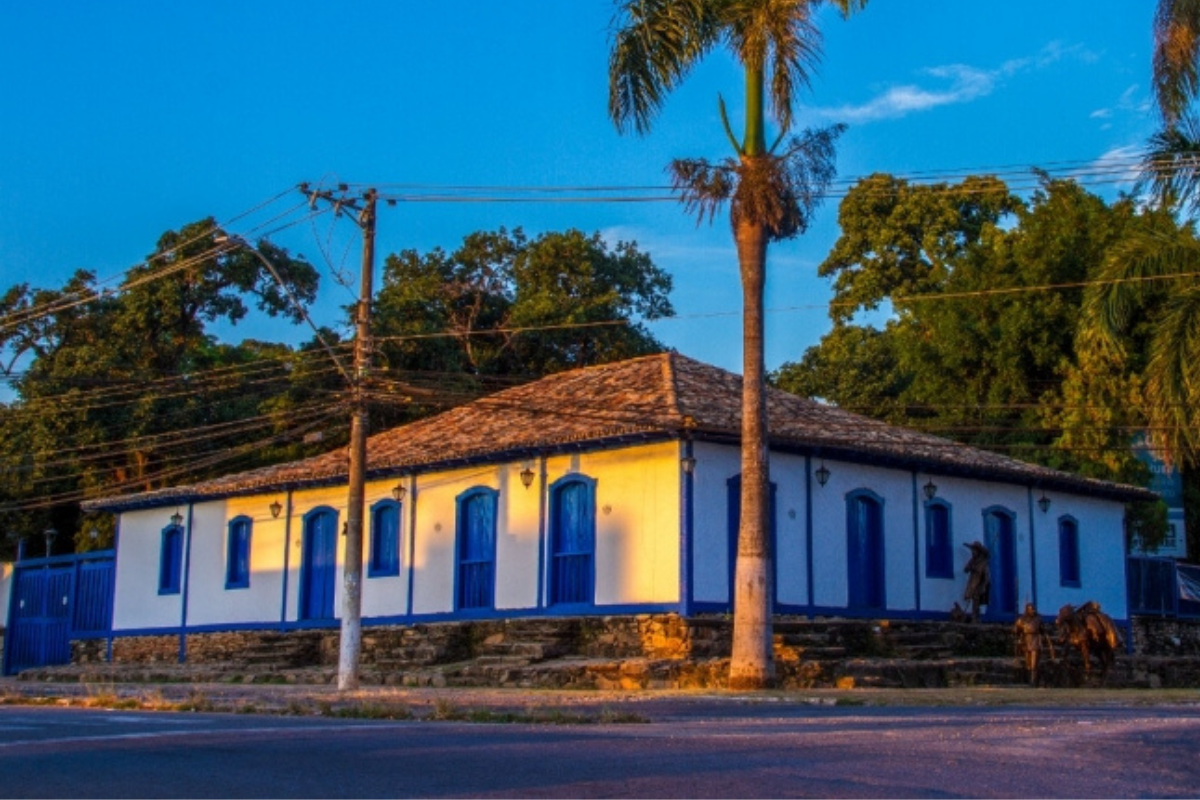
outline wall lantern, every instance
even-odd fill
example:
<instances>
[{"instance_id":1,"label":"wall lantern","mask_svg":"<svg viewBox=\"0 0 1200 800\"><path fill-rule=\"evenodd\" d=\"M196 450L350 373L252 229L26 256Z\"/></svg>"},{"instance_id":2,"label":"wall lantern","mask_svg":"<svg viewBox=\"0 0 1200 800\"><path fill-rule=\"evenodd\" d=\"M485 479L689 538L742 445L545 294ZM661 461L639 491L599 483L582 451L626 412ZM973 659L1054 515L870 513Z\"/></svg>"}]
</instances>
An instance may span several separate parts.
<instances>
[{"instance_id":1,"label":"wall lantern","mask_svg":"<svg viewBox=\"0 0 1200 800\"><path fill-rule=\"evenodd\" d=\"M827 483L831 475L830 470L825 465L822 460L821 466L815 471L815 476L820 486L824 487Z\"/></svg>"},{"instance_id":2,"label":"wall lantern","mask_svg":"<svg viewBox=\"0 0 1200 800\"><path fill-rule=\"evenodd\" d=\"M398 483L391 491L392 496L396 502L402 502L407 492L406 488L402 483Z\"/></svg>"},{"instance_id":3,"label":"wall lantern","mask_svg":"<svg viewBox=\"0 0 1200 800\"><path fill-rule=\"evenodd\" d=\"M681 458L681 466L684 473L690 475L694 473L697 461L695 457L690 455L688 455Z\"/></svg>"},{"instance_id":4,"label":"wall lantern","mask_svg":"<svg viewBox=\"0 0 1200 800\"><path fill-rule=\"evenodd\" d=\"M50 557L53 542L59 533L54 528L50 527L44 531L43 535L45 539L46 557Z\"/></svg>"},{"instance_id":5,"label":"wall lantern","mask_svg":"<svg viewBox=\"0 0 1200 800\"><path fill-rule=\"evenodd\" d=\"M528 489L531 486L535 476L535 473L533 469L527 466L519 474L520 480L524 487Z\"/></svg>"},{"instance_id":6,"label":"wall lantern","mask_svg":"<svg viewBox=\"0 0 1200 800\"><path fill-rule=\"evenodd\" d=\"M1043 490L1041 498L1036 502L1043 513L1047 513L1051 505L1051 501L1045 494L1044 490Z\"/></svg>"},{"instance_id":7,"label":"wall lantern","mask_svg":"<svg viewBox=\"0 0 1200 800\"><path fill-rule=\"evenodd\" d=\"M170 516L170 520L173 526L177 527L181 527L184 518L177 509L176 512Z\"/></svg>"},{"instance_id":8,"label":"wall lantern","mask_svg":"<svg viewBox=\"0 0 1200 800\"><path fill-rule=\"evenodd\" d=\"M932 500L936 495L938 487L930 480L923 488L924 495L927 500Z\"/></svg>"},{"instance_id":9,"label":"wall lantern","mask_svg":"<svg viewBox=\"0 0 1200 800\"><path fill-rule=\"evenodd\" d=\"M282 511L283 507L281 503L277 500L275 500L270 504L269 508L272 518L278 519Z\"/></svg>"}]
</instances>

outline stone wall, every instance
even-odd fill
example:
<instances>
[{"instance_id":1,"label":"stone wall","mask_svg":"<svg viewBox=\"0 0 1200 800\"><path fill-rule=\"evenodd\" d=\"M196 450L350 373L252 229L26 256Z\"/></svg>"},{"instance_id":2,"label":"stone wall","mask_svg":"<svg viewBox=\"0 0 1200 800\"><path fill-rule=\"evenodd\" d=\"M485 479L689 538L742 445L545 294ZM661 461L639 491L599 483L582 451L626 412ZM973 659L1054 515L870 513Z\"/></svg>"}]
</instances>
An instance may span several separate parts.
<instances>
[{"instance_id":1,"label":"stone wall","mask_svg":"<svg viewBox=\"0 0 1200 800\"><path fill-rule=\"evenodd\" d=\"M1200 620L1184 620L1143 616L1133 618L1131 625L1134 652L1140 655L1151 656L1200 656Z\"/></svg>"},{"instance_id":2,"label":"stone wall","mask_svg":"<svg viewBox=\"0 0 1200 800\"><path fill-rule=\"evenodd\" d=\"M361 669L363 683L423 686L502 686L584 688L721 688L727 674L732 622L725 615L683 619L674 613L566 619L538 618L368 627L363 631ZM780 618L775 621L774 652L780 684L787 688L866 686L926 687L1017 683L1025 680L1013 655L1011 627L1003 623L975 624L889 620ZM340 635L336 629L286 631L272 630L197 633L186 636L186 665L180 667L178 635L118 637L112 641L112 664L107 664L107 639L73 641L73 663L128 675L133 679L184 680L287 681L319 684L335 679ZM1141 652L1132 656L1120 655L1106 685L1138 687L1200 686L1200 623L1139 618L1132 631ZM1073 685L1082 681L1079 668L1061 653L1053 672L1042 676L1049 685Z\"/></svg>"}]
</instances>

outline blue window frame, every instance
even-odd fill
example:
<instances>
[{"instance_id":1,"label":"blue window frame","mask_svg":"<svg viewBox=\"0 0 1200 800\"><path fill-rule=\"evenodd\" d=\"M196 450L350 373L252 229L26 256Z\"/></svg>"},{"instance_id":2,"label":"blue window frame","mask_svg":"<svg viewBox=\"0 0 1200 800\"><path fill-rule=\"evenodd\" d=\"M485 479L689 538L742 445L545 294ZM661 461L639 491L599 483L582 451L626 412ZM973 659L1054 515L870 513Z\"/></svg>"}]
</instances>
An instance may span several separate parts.
<instances>
[{"instance_id":1,"label":"blue window frame","mask_svg":"<svg viewBox=\"0 0 1200 800\"><path fill-rule=\"evenodd\" d=\"M399 574L399 553L400 549L399 524L401 517L401 505L395 501L385 500L372 505L371 514L370 548L368 564L368 578L396 576Z\"/></svg>"},{"instance_id":2,"label":"blue window frame","mask_svg":"<svg viewBox=\"0 0 1200 800\"><path fill-rule=\"evenodd\" d=\"M181 587L184 529L180 526L172 525L163 529L161 535L160 566L158 592L161 595L180 593Z\"/></svg>"},{"instance_id":3,"label":"blue window frame","mask_svg":"<svg viewBox=\"0 0 1200 800\"><path fill-rule=\"evenodd\" d=\"M1073 517L1064 516L1059 518L1058 527L1059 551L1060 581L1061 586L1079 587L1081 583L1078 523Z\"/></svg>"},{"instance_id":4,"label":"blue window frame","mask_svg":"<svg viewBox=\"0 0 1200 800\"><path fill-rule=\"evenodd\" d=\"M457 498L457 536L456 609L481 609L494 607L494 591L496 536L496 513L498 492L488 487L478 487L467 490Z\"/></svg>"},{"instance_id":5,"label":"blue window frame","mask_svg":"<svg viewBox=\"0 0 1200 800\"><path fill-rule=\"evenodd\" d=\"M950 506L945 501L933 500L926 503L926 577L954 579L952 536Z\"/></svg>"},{"instance_id":6,"label":"blue window frame","mask_svg":"<svg viewBox=\"0 0 1200 800\"><path fill-rule=\"evenodd\" d=\"M246 516L239 516L229 522L227 538L227 558L225 588L230 589L248 588L250 584L250 550L252 526L252 520Z\"/></svg>"},{"instance_id":7,"label":"blue window frame","mask_svg":"<svg viewBox=\"0 0 1200 800\"><path fill-rule=\"evenodd\" d=\"M549 605L593 605L595 601L595 479L581 475L569 475L555 482L550 489L550 530Z\"/></svg>"}]
</instances>

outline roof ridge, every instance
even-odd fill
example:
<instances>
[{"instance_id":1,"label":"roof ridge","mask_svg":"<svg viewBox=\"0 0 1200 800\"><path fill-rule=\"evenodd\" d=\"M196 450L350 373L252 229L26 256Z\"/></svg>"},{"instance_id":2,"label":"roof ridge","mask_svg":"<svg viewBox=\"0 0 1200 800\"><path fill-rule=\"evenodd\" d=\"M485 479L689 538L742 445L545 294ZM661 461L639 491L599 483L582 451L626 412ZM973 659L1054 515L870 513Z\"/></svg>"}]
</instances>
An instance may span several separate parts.
<instances>
[{"instance_id":1,"label":"roof ridge","mask_svg":"<svg viewBox=\"0 0 1200 800\"><path fill-rule=\"evenodd\" d=\"M678 388L676 379L675 354L672 350L661 354L663 376L665 384L667 402L671 413L682 418L684 416L679 404Z\"/></svg>"}]
</instances>

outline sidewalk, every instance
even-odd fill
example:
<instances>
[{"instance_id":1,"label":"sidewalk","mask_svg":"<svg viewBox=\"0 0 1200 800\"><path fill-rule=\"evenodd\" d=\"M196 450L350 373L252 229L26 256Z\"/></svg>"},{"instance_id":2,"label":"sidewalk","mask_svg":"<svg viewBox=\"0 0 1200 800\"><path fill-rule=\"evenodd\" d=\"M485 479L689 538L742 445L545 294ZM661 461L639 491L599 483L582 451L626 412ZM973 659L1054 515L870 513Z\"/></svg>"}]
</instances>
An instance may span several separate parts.
<instances>
[{"instance_id":1,"label":"sidewalk","mask_svg":"<svg viewBox=\"0 0 1200 800\"><path fill-rule=\"evenodd\" d=\"M1200 689L1039 689L1024 687L964 687L945 689L871 689L744 692L685 690L603 691L474 688L412 688L371 686L347 693L328 686L264 684L181 683L162 684L37 682L0 678L0 705L38 704L104 708L339 716L370 718L458 719L471 721L618 722L664 722L675 718L730 714L740 705L777 704L782 707L886 706L891 707L1099 706L1200 705Z\"/></svg>"}]
</instances>

